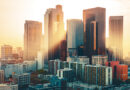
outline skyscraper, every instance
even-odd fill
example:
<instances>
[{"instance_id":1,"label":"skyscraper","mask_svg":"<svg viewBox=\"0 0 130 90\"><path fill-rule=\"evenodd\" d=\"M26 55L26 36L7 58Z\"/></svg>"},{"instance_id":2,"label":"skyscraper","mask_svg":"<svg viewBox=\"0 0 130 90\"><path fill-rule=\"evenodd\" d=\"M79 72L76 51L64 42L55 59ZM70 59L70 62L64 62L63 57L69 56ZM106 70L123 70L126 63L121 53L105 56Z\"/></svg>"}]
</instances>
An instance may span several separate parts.
<instances>
[{"instance_id":1,"label":"skyscraper","mask_svg":"<svg viewBox=\"0 0 130 90\"><path fill-rule=\"evenodd\" d=\"M27 60L34 60L36 58L37 54L37 53L41 48L41 43L42 29L42 23L35 21L26 21L24 27L25 25L24 36L24 59Z\"/></svg>"},{"instance_id":2,"label":"skyscraper","mask_svg":"<svg viewBox=\"0 0 130 90\"><path fill-rule=\"evenodd\" d=\"M93 54L97 55L100 54L102 54L100 55L105 54L105 36L106 38L105 33L106 35L105 31L106 32L105 28L106 24L105 25L106 21L106 10L105 8L97 7L96 8L86 9L88 10L83 10L83 16L84 32L84 46L85 50L84 48L85 53L84 51L85 55L87 55L90 59Z\"/></svg>"},{"instance_id":3,"label":"skyscraper","mask_svg":"<svg viewBox=\"0 0 130 90\"><path fill-rule=\"evenodd\" d=\"M8 45L3 45L1 48L1 58L3 59L7 59L12 57L12 46Z\"/></svg>"},{"instance_id":4,"label":"skyscraper","mask_svg":"<svg viewBox=\"0 0 130 90\"><path fill-rule=\"evenodd\" d=\"M78 19L69 19L71 20L67 20L67 52L69 55L70 56L77 55L77 48L81 45L83 45L83 34L84 36L83 29L83 24L82 20Z\"/></svg>"},{"instance_id":5,"label":"skyscraper","mask_svg":"<svg viewBox=\"0 0 130 90\"><path fill-rule=\"evenodd\" d=\"M95 65L85 65L84 74L84 81L89 84L92 84L102 86L112 85L112 68L110 67L98 65L93 66Z\"/></svg>"},{"instance_id":6,"label":"skyscraper","mask_svg":"<svg viewBox=\"0 0 130 90\"><path fill-rule=\"evenodd\" d=\"M64 28L63 15L62 7L61 5L57 5L56 8L52 8L48 9L47 10L44 16L44 20L45 24L44 22L45 37L45 45L46 43L45 47L47 55L46 55L48 60L54 59L56 58L60 58L60 57L61 41L64 40L65 40L65 36L66 36Z\"/></svg>"},{"instance_id":7,"label":"skyscraper","mask_svg":"<svg viewBox=\"0 0 130 90\"><path fill-rule=\"evenodd\" d=\"M116 60L122 60L123 58L123 16L110 16L109 21L109 48L113 53L114 56L113 56L112 60L118 61Z\"/></svg>"}]
</instances>

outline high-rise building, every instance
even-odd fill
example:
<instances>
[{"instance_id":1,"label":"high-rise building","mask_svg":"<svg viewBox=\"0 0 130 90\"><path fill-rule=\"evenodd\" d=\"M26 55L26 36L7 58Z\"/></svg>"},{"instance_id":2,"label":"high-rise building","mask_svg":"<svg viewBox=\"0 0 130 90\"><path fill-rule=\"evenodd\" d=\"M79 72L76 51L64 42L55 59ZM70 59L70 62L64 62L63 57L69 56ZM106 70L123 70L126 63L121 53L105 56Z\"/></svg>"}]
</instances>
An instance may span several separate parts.
<instances>
[{"instance_id":1,"label":"high-rise building","mask_svg":"<svg viewBox=\"0 0 130 90\"><path fill-rule=\"evenodd\" d=\"M112 67L112 76L114 80L117 76L117 72L116 68L119 64L119 61L113 61L109 62L106 62L106 66Z\"/></svg>"},{"instance_id":2,"label":"high-rise building","mask_svg":"<svg viewBox=\"0 0 130 90\"><path fill-rule=\"evenodd\" d=\"M43 53L39 51L37 54L37 58L35 59L37 62L37 69L40 70L44 68L44 56L42 55Z\"/></svg>"},{"instance_id":3,"label":"high-rise building","mask_svg":"<svg viewBox=\"0 0 130 90\"><path fill-rule=\"evenodd\" d=\"M128 65L121 64L117 66L117 79L124 81L126 81L128 78Z\"/></svg>"},{"instance_id":4,"label":"high-rise building","mask_svg":"<svg viewBox=\"0 0 130 90\"><path fill-rule=\"evenodd\" d=\"M118 80L125 81L128 79L128 65L123 64L119 64L119 61L112 61L110 62L106 62L106 66L108 66L112 67L112 75L113 73L112 77L113 75L113 80L116 85L118 81Z\"/></svg>"},{"instance_id":5,"label":"high-rise building","mask_svg":"<svg viewBox=\"0 0 130 90\"><path fill-rule=\"evenodd\" d=\"M49 73L56 75L57 74L57 70L60 69L69 68L73 69L74 75L78 77L79 75L80 77L78 78L81 78L84 73L83 74L84 70L84 66L88 64L89 64L89 58L85 57L81 56L83 57L79 57L71 58L72 57L66 58L70 60L66 61L62 61L58 59L53 60L49 60L48 63L48 69ZM79 68L78 66L79 64ZM79 74L80 72L80 76Z\"/></svg>"},{"instance_id":6,"label":"high-rise building","mask_svg":"<svg viewBox=\"0 0 130 90\"><path fill-rule=\"evenodd\" d=\"M85 65L88 65L85 63L78 63L77 70L78 74L77 72L76 78L79 80L80 80L84 81L84 77L83 79L84 75Z\"/></svg>"},{"instance_id":7,"label":"high-rise building","mask_svg":"<svg viewBox=\"0 0 130 90\"><path fill-rule=\"evenodd\" d=\"M66 40L62 40L61 43L60 58L62 61L66 61L67 53L67 41Z\"/></svg>"},{"instance_id":8,"label":"high-rise building","mask_svg":"<svg viewBox=\"0 0 130 90\"><path fill-rule=\"evenodd\" d=\"M68 68L63 68L65 69L61 69L57 70L57 75L59 78L63 78L67 80L69 82L70 80L70 82L74 80L74 74L72 69Z\"/></svg>"},{"instance_id":9,"label":"high-rise building","mask_svg":"<svg viewBox=\"0 0 130 90\"><path fill-rule=\"evenodd\" d=\"M70 64L69 66L69 62L65 61L61 61L60 64L60 69L69 68Z\"/></svg>"},{"instance_id":10,"label":"high-rise building","mask_svg":"<svg viewBox=\"0 0 130 90\"><path fill-rule=\"evenodd\" d=\"M53 60L49 60L48 63L48 72L52 74L54 74L54 65L55 61Z\"/></svg>"},{"instance_id":11,"label":"high-rise building","mask_svg":"<svg viewBox=\"0 0 130 90\"><path fill-rule=\"evenodd\" d=\"M92 58L92 63L93 65L100 64L101 65L105 65L108 60L108 56L102 55L93 55Z\"/></svg>"},{"instance_id":12,"label":"high-rise building","mask_svg":"<svg viewBox=\"0 0 130 90\"><path fill-rule=\"evenodd\" d=\"M74 73L77 77L78 70L77 72L78 62L69 62L70 64L69 68L71 68L74 72Z\"/></svg>"},{"instance_id":13,"label":"high-rise building","mask_svg":"<svg viewBox=\"0 0 130 90\"><path fill-rule=\"evenodd\" d=\"M44 40L45 38L45 43L46 45L44 46L45 48L47 59L48 60L50 60L60 58L61 45L61 41L64 40L66 40L66 33L64 29L63 14L62 7L61 5L57 5L56 8L52 8L48 9L47 10L44 16L44 20L45 24L44 22L45 37Z\"/></svg>"},{"instance_id":14,"label":"high-rise building","mask_svg":"<svg viewBox=\"0 0 130 90\"><path fill-rule=\"evenodd\" d=\"M56 75L57 74L57 70L60 69L61 69L61 65L60 62L62 62L58 59L54 60L49 60L48 65L49 73Z\"/></svg>"},{"instance_id":15,"label":"high-rise building","mask_svg":"<svg viewBox=\"0 0 130 90\"><path fill-rule=\"evenodd\" d=\"M12 46L8 45L3 45L1 48L1 58L4 59L8 59L12 57Z\"/></svg>"},{"instance_id":16,"label":"high-rise building","mask_svg":"<svg viewBox=\"0 0 130 90\"><path fill-rule=\"evenodd\" d=\"M83 34L84 36L83 29L83 24L82 20L78 19L69 19L71 20L67 20L67 50L68 56L73 56L77 55L78 51L77 53L77 48L81 45L83 45Z\"/></svg>"},{"instance_id":17,"label":"high-rise building","mask_svg":"<svg viewBox=\"0 0 130 90\"><path fill-rule=\"evenodd\" d=\"M37 56L37 52L41 49L41 44L42 30L42 23L41 22L33 21L26 21L24 27L25 25L24 34L24 59L27 60L35 60L36 56Z\"/></svg>"},{"instance_id":18,"label":"high-rise building","mask_svg":"<svg viewBox=\"0 0 130 90\"><path fill-rule=\"evenodd\" d=\"M119 61L123 59L123 16L110 16L109 21L109 49L113 52L113 56L112 60L116 61L119 60Z\"/></svg>"},{"instance_id":19,"label":"high-rise building","mask_svg":"<svg viewBox=\"0 0 130 90\"><path fill-rule=\"evenodd\" d=\"M30 83L30 73L25 73L18 75L16 74L12 76L13 78L13 80L14 84L18 84L20 86L29 85Z\"/></svg>"},{"instance_id":20,"label":"high-rise building","mask_svg":"<svg viewBox=\"0 0 130 90\"><path fill-rule=\"evenodd\" d=\"M86 64L85 69L84 73L85 71L84 76L84 81L89 84L93 84L101 86L112 85L112 69L113 68L104 66L96 65L97 66L91 65L87 65Z\"/></svg>"},{"instance_id":21,"label":"high-rise building","mask_svg":"<svg viewBox=\"0 0 130 90\"><path fill-rule=\"evenodd\" d=\"M3 83L4 81L4 70L0 70L0 83Z\"/></svg>"},{"instance_id":22,"label":"high-rise building","mask_svg":"<svg viewBox=\"0 0 130 90\"><path fill-rule=\"evenodd\" d=\"M23 73L23 65L21 64L6 64L4 69L3 67L3 69L5 74L5 78L11 77L9 76L12 75L12 73L21 74Z\"/></svg>"},{"instance_id":23,"label":"high-rise building","mask_svg":"<svg viewBox=\"0 0 130 90\"><path fill-rule=\"evenodd\" d=\"M91 60L91 56L93 55L97 55L99 54L101 55L105 54L105 38L106 32L105 28L106 24L105 25L106 21L106 10L105 8L97 7L95 8L88 9L83 11L83 16L84 32L84 51L85 55L87 55Z\"/></svg>"}]
</instances>

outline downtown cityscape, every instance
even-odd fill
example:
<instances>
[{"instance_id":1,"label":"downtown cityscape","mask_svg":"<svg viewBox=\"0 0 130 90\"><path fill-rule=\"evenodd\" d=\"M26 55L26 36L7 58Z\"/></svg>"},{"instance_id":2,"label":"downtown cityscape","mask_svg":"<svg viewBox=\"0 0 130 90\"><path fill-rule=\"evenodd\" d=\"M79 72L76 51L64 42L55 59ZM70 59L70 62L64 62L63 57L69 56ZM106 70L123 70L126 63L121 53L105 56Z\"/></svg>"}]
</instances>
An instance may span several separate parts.
<instances>
[{"instance_id":1,"label":"downtown cityscape","mask_svg":"<svg viewBox=\"0 0 130 90\"><path fill-rule=\"evenodd\" d=\"M24 20L23 27L24 35L22 36L23 40L23 44L15 47L11 43L0 42L0 90L130 90L130 56L124 55L124 39L124 28L125 24L124 21L125 16L120 14L107 16L107 7L96 6L89 8L85 8L80 10L82 15L81 19L77 18L70 18L64 19L64 5L57 2L53 8L49 5L50 7L46 9L44 13L42 22L37 20L29 19ZM0 32L2 32L2 29L0 25ZM9 35L14 32L8 32ZM68 14L72 15L73 11ZM8 42L12 39L8 38Z\"/></svg>"}]
</instances>

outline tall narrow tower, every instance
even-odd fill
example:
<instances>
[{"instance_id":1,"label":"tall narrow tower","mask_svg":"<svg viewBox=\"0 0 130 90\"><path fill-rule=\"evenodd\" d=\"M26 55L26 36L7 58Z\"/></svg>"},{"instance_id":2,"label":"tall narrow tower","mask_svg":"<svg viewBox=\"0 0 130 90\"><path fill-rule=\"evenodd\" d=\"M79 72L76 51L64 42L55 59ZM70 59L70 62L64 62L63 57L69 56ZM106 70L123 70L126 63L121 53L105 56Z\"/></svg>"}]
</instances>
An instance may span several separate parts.
<instances>
[{"instance_id":1,"label":"tall narrow tower","mask_svg":"<svg viewBox=\"0 0 130 90\"><path fill-rule=\"evenodd\" d=\"M48 9L47 10L44 16L44 20L45 24L44 22L45 37L45 48L47 59L48 60L59 58L60 58L60 57L61 41L64 40L65 40L65 32L64 28L63 15L62 7L61 5L57 5L56 8L52 8Z\"/></svg>"},{"instance_id":2,"label":"tall narrow tower","mask_svg":"<svg viewBox=\"0 0 130 90\"><path fill-rule=\"evenodd\" d=\"M68 56L74 56L78 54L77 49L80 45L83 45L83 33L84 35L83 30L83 24L82 20L78 19L69 19L71 20L67 20L67 50Z\"/></svg>"},{"instance_id":3,"label":"tall narrow tower","mask_svg":"<svg viewBox=\"0 0 130 90\"><path fill-rule=\"evenodd\" d=\"M26 21L24 27L25 27L24 32L24 59L27 60L35 60L36 57L38 52L41 48L41 44L42 30L42 23L35 21Z\"/></svg>"},{"instance_id":4,"label":"tall narrow tower","mask_svg":"<svg viewBox=\"0 0 130 90\"><path fill-rule=\"evenodd\" d=\"M106 35L105 37L106 32L105 28L106 24L105 25L106 21L106 10L105 8L98 7L89 9L83 11L83 15L84 31L84 47L85 47L84 51L85 55L87 55L91 60L91 56L96 54L96 55L100 54L102 54L100 55L105 54L105 41Z\"/></svg>"},{"instance_id":5,"label":"tall narrow tower","mask_svg":"<svg viewBox=\"0 0 130 90\"><path fill-rule=\"evenodd\" d=\"M119 61L123 59L123 16L110 16L109 21L109 48L112 52L113 54L113 58L111 59L116 61L119 60Z\"/></svg>"}]
</instances>

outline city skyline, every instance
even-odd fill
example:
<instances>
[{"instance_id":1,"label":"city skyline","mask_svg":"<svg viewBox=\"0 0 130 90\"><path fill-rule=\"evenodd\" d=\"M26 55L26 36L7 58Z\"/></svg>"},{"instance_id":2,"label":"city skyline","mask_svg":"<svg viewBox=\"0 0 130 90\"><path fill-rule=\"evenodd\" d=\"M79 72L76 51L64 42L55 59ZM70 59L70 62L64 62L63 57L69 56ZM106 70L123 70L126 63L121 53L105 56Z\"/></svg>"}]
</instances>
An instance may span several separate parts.
<instances>
[{"instance_id":1,"label":"city skyline","mask_svg":"<svg viewBox=\"0 0 130 90\"><path fill-rule=\"evenodd\" d=\"M129 16L130 14L129 10L130 6L129 7L130 2L127 0L126 1L120 0L62 0L13 0L9 1L5 0L0 2L0 54L0 90L52 90L120 90L125 90L130 89L130 45L129 24L130 20Z\"/></svg>"},{"instance_id":2,"label":"city skyline","mask_svg":"<svg viewBox=\"0 0 130 90\"><path fill-rule=\"evenodd\" d=\"M43 25L41 26L44 26L44 15L47 8L50 8L55 7L56 4L60 4L63 6L64 18L64 23L66 24L66 20L69 19L82 19L83 16L82 15L84 9L86 9L96 7L102 7L106 8L106 12L107 14L106 19L106 23L108 23L109 23L108 19L110 18L108 16L113 16L123 15L124 17L124 56L127 56L128 52L130 52L130 46L129 48L130 43L128 42L129 40L129 33L130 31L128 31L129 26L128 24L130 21L129 17L128 17L130 13L128 10L130 6L128 6L130 2L128 0L124 2L123 0L104 0L106 1L100 0L87 0L75 1L75 3L72 8L71 6L74 1L74 0L69 1L61 0L62 1L54 0L50 0L46 1L40 0L37 1L33 0L27 1L25 2L24 0L22 1L19 0L19 1L14 0L10 2L11 1L3 0L5 1L0 1L2 5L0 5L1 6L0 11L1 11L0 16L0 23L3 23L0 26L1 31L0 32L0 38L2 38L0 41L0 45L7 44L9 44L15 46L22 46L23 48L23 40L24 28L24 24L25 20L30 20L41 21ZM106 26L107 34L108 37L108 24ZM79 1L81 4L79 5ZM80 6L78 7L76 7L78 5ZM66 26L65 25L65 28L66 30ZM17 8L14 7L19 7ZM16 16L18 15L19 17ZM125 3L125 7L124 5ZM29 3L31 4L28 4ZM9 39L11 40L8 40Z\"/></svg>"}]
</instances>

